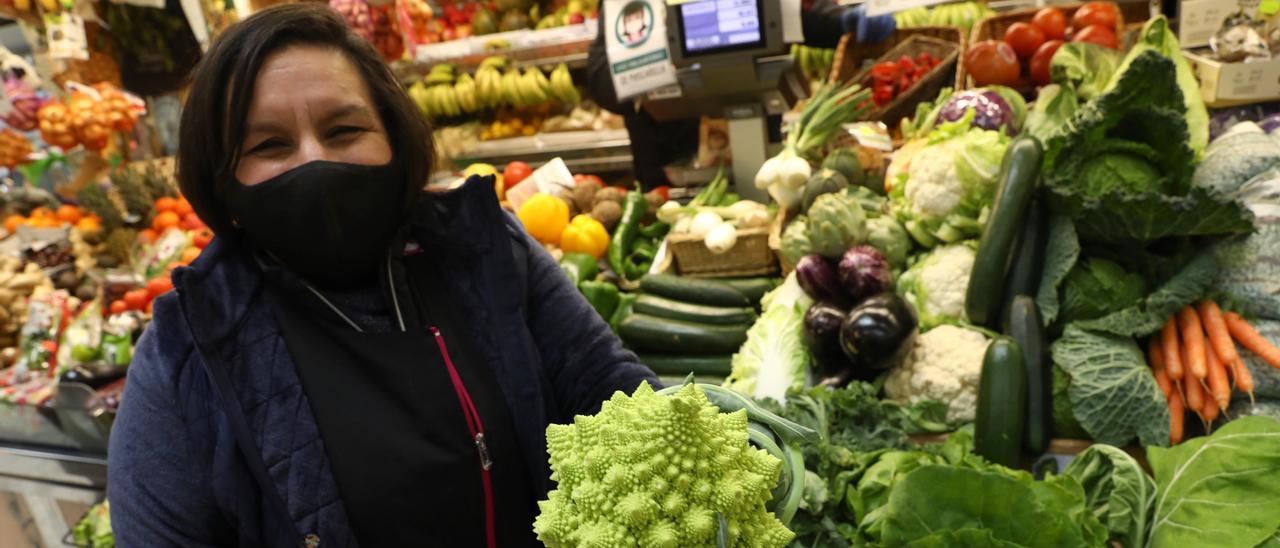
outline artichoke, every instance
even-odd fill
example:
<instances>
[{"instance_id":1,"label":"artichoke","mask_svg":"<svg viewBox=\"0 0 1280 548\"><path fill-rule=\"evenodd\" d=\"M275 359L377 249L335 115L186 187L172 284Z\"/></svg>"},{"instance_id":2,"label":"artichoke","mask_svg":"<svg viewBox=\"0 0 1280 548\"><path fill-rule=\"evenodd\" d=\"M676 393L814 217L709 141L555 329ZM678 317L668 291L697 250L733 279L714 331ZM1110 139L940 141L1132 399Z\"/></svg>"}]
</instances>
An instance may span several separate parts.
<instances>
[{"instance_id":1,"label":"artichoke","mask_svg":"<svg viewBox=\"0 0 1280 548\"><path fill-rule=\"evenodd\" d=\"M895 269L905 268L908 255L912 248L912 243L906 231L899 222L890 216L881 216L867 220L867 243L881 251Z\"/></svg>"},{"instance_id":2,"label":"artichoke","mask_svg":"<svg viewBox=\"0 0 1280 548\"><path fill-rule=\"evenodd\" d=\"M841 193L820 195L808 211L808 237L814 252L830 258L838 258L849 248L864 242L867 234L866 215L859 202Z\"/></svg>"},{"instance_id":3,"label":"artichoke","mask_svg":"<svg viewBox=\"0 0 1280 548\"><path fill-rule=\"evenodd\" d=\"M808 221L806 216L800 215L793 220L786 228L782 235L781 246L783 257L789 265L796 265L802 257L811 253L812 249L808 234Z\"/></svg>"}]
</instances>

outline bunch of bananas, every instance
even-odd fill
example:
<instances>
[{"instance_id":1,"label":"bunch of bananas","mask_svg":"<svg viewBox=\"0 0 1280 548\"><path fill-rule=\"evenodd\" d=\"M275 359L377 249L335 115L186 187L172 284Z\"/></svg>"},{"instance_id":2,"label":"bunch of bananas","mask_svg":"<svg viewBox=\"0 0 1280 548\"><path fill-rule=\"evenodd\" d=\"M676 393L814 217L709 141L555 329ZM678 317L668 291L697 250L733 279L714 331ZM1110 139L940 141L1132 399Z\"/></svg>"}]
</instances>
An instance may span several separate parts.
<instances>
[{"instance_id":1,"label":"bunch of bananas","mask_svg":"<svg viewBox=\"0 0 1280 548\"><path fill-rule=\"evenodd\" d=\"M496 108L506 102L503 90L503 72L509 65L507 58L502 56L492 56L485 59L478 68L475 75L475 79L477 90L477 97L479 104L486 108Z\"/></svg>"},{"instance_id":2,"label":"bunch of bananas","mask_svg":"<svg viewBox=\"0 0 1280 548\"><path fill-rule=\"evenodd\" d=\"M495 56L484 59L473 77L467 73L455 74L456 70L452 65L436 65L425 78L409 87L408 93L423 113L428 118L454 117L477 112L484 109L497 109L504 106L529 107L555 100L569 104L578 104L582 97L574 84L567 65L562 63L551 72L550 79L540 68L530 67L523 70L512 66L505 57Z\"/></svg>"},{"instance_id":3,"label":"bunch of bananas","mask_svg":"<svg viewBox=\"0 0 1280 548\"><path fill-rule=\"evenodd\" d=\"M978 21L994 13L991 9L981 3L973 1L942 5L932 8L918 7L898 12L894 14L895 21L897 28L907 28L927 26L942 26L959 27L967 31Z\"/></svg>"},{"instance_id":4,"label":"bunch of bananas","mask_svg":"<svg viewBox=\"0 0 1280 548\"><path fill-rule=\"evenodd\" d=\"M561 63L552 71L550 79L550 93L552 97L566 104L575 105L581 101L581 96L574 83L566 63Z\"/></svg>"},{"instance_id":5,"label":"bunch of bananas","mask_svg":"<svg viewBox=\"0 0 1280 548\"><path fill-rule=\"evenodd\" d=\"M794 61L799 67L803 75L811 82L825 82L828 76L834 61L835 49L814 48L798 44L793 44L791 52Z\"/></svg>"}]
</instances>

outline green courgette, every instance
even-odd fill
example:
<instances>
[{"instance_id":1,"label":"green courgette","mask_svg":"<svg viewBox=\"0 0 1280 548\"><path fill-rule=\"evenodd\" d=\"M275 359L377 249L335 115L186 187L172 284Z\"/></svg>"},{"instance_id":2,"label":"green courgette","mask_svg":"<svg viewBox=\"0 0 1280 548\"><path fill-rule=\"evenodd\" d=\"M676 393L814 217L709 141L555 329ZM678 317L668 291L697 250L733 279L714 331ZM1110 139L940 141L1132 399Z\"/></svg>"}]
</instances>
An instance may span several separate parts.
<instances>
[{"instance_id":1,"label":"green courgette","mask_svg":"<svg viewBox=\"0 0 1280 548\"><path fill-rule=\"evenodd\" d=\"M653 274L644 277L641 281L641 288L644 292L683 302L716 306L748 307L752 305L750 299L740 290L725 282L712 280L690 278L661 274Z\"/></svg>"},{"instance_id":2,"label":"green courgette","mask_svg":"<svg viewBox=\"0 0 1280 548\"><path fill-rule=\"evenodd\" d=\"M629 348L638 352L655 352L688 355L722 355L735 353L746 340L746 332L749 326L745 324L731 325L713 325L661 318L645 314L634 313L620 322L618 331L619 335Z\"/></svg>"},{"instance_id":3,"label":"green courgette","mask_svg":"<svg viewBox=\"0 0 1280 548\"><path fill-rule=\"evenodd\" d=\"M684 376L692 373L695 377L704 378L712 376L723 377L728 375L731 369L731 355L709 356L696 356L653 354L644 354L639 356L641 363L647 366L659 376Z\"/></svg>"},{"instance_id":4,"label":"green courgette","mask_svg":"<svg viewBox=\"0 0 1280 548\"><path fill-rule=\"evenodd\" d=\"M1011 262L1014 246L1030 202L1035 193L1041 166L1042 151L1038 141L1028 136L1016 138L1006 151L990 218L983 231L970 277L965 303L968 319L975 324L994 328L1000 317L1000 310L1004 297L1004 287Z\"/></svg>"},{"instance_id":5,"label":"green courgette","mask_svg":"<svg viewBox=\"0 0 1280 548\"><path fill-rule=\"evenodd\" d=\"M722 280L723 282L741 291L751 302L752 306L757 306L765 294L777 287L781 282L779 278L765 277L758 277L756 278L734 278Z\"/></svg>"},{"instance_id":6,"label":"green courgette","mask_svg":"<svg viewBox=\"0 0 1280 548\"><path fill-rule=\"evenodd\" d=\"M1043 208L1043 201L1034 198L1028 208L1023 228L1020 234L1005 288L1002 324L1008 332L1009 314L1013 300L1017 295L1028 295L1033 297L1037 296L1042 274L1048 235L1048 216Z\"/></svg>"},{"instance_id":7,"label":"green courgette","mask_svg":"<svg viewBox=\"0 0 1280 548\"><path fill-rule=\"evenodd\" d=\"M757 317L755 309L746 307L723 307L694 304L672 300L654 295L645 295L639 297L634 306L635 312L665 318L717 325L746 324L754 323Z\"/></svg>"},{"instance_id":8,"label":"green courgette","mask_svg":"<svg viewBox=\"0 0 1280 548\"><path fill-rule=\"evenodd\" d=\"M1047 450L1052 434L1052 410L1051 377L1048 349L1041 318L1034 298L1027 295L1016 296L1010 307L1007 333L1018 345L1022 351L1026 374L1026 420L1024 432L1024 445L1030 455L1039 456Z\"/></svg>"},{"instance_id":9,"label":"green courgette","mask_svg":"<svg viewBox=\"0 0 1280 548\"><path fill-rule=\"evenodd\" d=\"M1016 342L1006 337L1000 337L993 341L987 349L980 374L974 436L974 449L977 454L994 463L1013 468L1019 467L1026 417L1026 395L1027 388L1025 364L1022 351Z\"/></svg>"}]
</instances>

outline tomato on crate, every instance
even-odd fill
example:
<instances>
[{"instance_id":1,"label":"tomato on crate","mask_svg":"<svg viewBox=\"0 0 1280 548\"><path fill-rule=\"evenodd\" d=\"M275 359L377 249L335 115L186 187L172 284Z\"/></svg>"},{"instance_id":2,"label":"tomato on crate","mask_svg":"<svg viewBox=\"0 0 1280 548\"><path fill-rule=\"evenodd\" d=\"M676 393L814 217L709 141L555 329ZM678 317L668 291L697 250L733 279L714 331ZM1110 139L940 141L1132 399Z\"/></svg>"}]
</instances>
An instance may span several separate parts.
<instances>
[{"instance_id":1,"label":"tomato on crate","mask_svg":"<svg viewBox=\"0 0 1280 548\"><path fill-rule=\"evenodd\" d=\"M1048 85L1051 81L1051 60L1058 50L1064 43L1062 40L1049 40L1039 47L1030 60L1030 75L1033 82L1037 85Z\"/></svg>"},{"instance_id":2,"label":"tomato on crate","mask_svg":"<svg viewBox=\"0 0 1280 548\"><path fill-rule=\"evenodd\" d=\"M1115 33L1119 18L1119 10L1116 4L1109 2L1088 2L1079 8L1072 17L1072 27L1078 31L1094 25L1098 25Z\"/></svg>"},{"instance_id":3,"label":"tomato on crate","mask_svg":"<svg viewBox=\"0 0 1280 548\"><path fill-rule=\"evenodd\" d=\"M503 176L506 188L509 189L520 183L531 174L533 170L529 164L519 161L514 161L508 163L503 172Z\"/></svg>"},{"instance_id":4,"label":"tomato on crate","mask_svg":"<svg viewBox=\"0 0 1280 548\"><path fill-rule=\"evenodd\" d=\"M1028 59L1046 42L1046 35L1040 28L1028 23L1017 22L1011 25L1005 34L1004 41L1011 46L1020 59Z\"/></svg>"},{"instance_id":5,"label":"tomato on crate","mask_svg":"<svg viewBox=\"0 0 1280 548\"><path fill-rule=\"evenodd\" d=\"M1046 40L1061 40L1065 38L1067 21L1065 16L1060 9L1053 7L1046 7L1037 12L1033 17L1031 24L1039 28L1044 33Z\"/></svg>"},{"instance_id":6,"label":"tomato on crate","mask_svg":"<svg viewBox=\"0 0 1280 548\"><path fill-rule=\"evenodd\" d=\"M125 293L123 301L128 310L139 311L144 310L150 299L150 295L147 289L135 289Z\"/></svg>"},{"instance_id":7,"label":"tomato on crate","mask_svg":"<svg viewBox=\"0 0 1280 548\"><path fill-rule=\"evenodd\" d=\"M1006 43L1001 41L988 40L973 45L965 54L964 63L965 69L973 78L978 87L993 85L1016 86L1021 74L1021 69L1016 52Z\"/></svg>"},{"instance_id":8,"label":"tomato on crate","mask_svg":"<svg viewBox=\"0 0 1280 548\"><path fill-rule=\"evenodd\" d=\"M1085 27L1073 35L1072 42L1079 42L1090 43L1112 49L1118 49L1119 45L1117 37L1112 27L1096 24Z\"/></svg>"}]
</instances>

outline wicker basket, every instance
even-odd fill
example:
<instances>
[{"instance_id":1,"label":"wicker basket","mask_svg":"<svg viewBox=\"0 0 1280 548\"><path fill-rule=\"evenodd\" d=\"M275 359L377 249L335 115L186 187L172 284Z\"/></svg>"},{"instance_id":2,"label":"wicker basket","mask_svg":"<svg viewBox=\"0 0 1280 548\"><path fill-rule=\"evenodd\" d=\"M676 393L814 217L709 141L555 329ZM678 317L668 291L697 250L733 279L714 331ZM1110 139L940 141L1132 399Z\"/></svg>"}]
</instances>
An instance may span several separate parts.
<instances>
[{"instance_id":1,"label":"wicker basket","mask_svg":"<svg viewBox=\"0 0 1280 548\"><path fill-rule=\"evenodd\" d=\"M785 259L781 249L782 235L785 228L797 215L797 211L784 209L780 208L770 225L768 239L768 245L772 253L775 255L783 276L787 275L793 270L795 265L789 264L787 260Z\"/></svg>"},{"instance_id":2,"label":"wicker basket","mask_svg":"<svg viewBox=\"0 0 1280 548\"><path fill-rule=\"evenodd\" d=\"M668 249L674 258L675 267L681 276L712 278L722 278L769 275L777 272L777 263L769 244L769 227L742 229L737 230L737 241L733 248L723 254L713 254L706 246L703 238L686 235L669 235L667 241Z\"/></svg>"},{"instance_id":3,"label":"wicker basket","mask_svg":"<svg viewBox=\"0 0 1280 548\"><path fill-rule=\"evenodd\" d=\"M855 33L844 34L837 49L833 66L829 78L834 82L848 82L864 70L865 66L884 55L912 37L924 36L956 44L961 56L967 44L967 37L964 31L957 27L918 27L896 30L885 42L878 44L859 44ZM962 64L957 62L955 72L954 85L958 88L965 82Z\"/></svg>"},{"instance_id":4,"label":"wicker basket","mask_svg":"<svg viewBox=\"0 0 1280 548\"><path fill-rule=\"evenodd\" d=\"M1018 22L1030 22L1034 15L1042 8L1026 8L1001 13L985 18L973 26L969 44L987 40L997 40L1002 38L1009 27ZM1120 17L1117 21L1117 37L1121 37L1126 29L1126 22L1135 23L1144 22L1150 18L1149 4L1145 2L1124 2L1118 4L1120 8ZM1085 4L1082 3L1070 3L1066 4L1056 4L1052 6L1061 10L1069 21L1077 10Z\"/></svg>"},{"instance_id":5,"label":"wicker basket","mask_svg":"<svg viewBox=\"0 0 1280 548\"><path fill-rule=\"evenodd\" d=\"M960 44L922 35L915 35L909 37L877 60L894 62L904 56L914 58L921 53L927 53L941 61L910 88L900 94L887 104L871 111L862 119L880 121L891 127L896 127L903 118L914 116L918 103L934 100L943 88L954 84L954 74L957 69L961 52ZM853 81L867 88L871 88L870 75L872 67L866 67L854 76Z\"/></svg>"}]
</instances>

